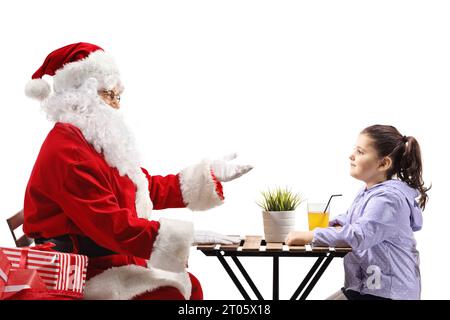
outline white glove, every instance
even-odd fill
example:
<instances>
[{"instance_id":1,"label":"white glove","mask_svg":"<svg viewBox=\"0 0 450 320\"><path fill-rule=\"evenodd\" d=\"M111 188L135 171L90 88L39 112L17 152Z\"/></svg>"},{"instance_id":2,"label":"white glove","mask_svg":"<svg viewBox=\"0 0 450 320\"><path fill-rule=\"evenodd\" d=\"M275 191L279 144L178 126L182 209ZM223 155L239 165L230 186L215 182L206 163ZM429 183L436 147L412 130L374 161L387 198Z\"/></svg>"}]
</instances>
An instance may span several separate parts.
<instances>
[{"instance_id":1,"label":"white glove","mask_svg":"<svg viewBox=\"0 0 450 320\"><path fill-rule=\"evenodd\" d=\"M235 179L241 176L249 171L253 168L251 165L240 165L229 162L236 158L238 154L234 153L218 159L211 162L210 166L214 174L219 181L224 182L230 181Z\"/></svg>"},{"instance_id":2,"label":"white glove","mask_svg":"<svg viewBox=\"0 0 450 320\"><path fill-rule=\"evenodd\" d=\"M210 231L200 230L199 231L195 231L194 236L194 243L199 244L228 244L239 243L240 241L240 237L236 236L229 236L214 232Z\"/></svg>"}]
</instances>

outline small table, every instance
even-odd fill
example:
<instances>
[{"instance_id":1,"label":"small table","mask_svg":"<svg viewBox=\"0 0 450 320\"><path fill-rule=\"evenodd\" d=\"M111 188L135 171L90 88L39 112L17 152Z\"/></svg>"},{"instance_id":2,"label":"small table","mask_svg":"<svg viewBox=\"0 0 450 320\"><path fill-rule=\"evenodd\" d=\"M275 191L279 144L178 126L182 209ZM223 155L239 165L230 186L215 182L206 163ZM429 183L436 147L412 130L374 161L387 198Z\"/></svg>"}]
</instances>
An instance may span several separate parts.
<instances>
[{"instance_id":1,"label":"small table","mask_svg":"<svg viewBox=\"0 0 450 320\"><path fill-rule=\"evenodd\" d=\"M216 256L225 270L246 301L251 299L249 295L225 259L228 255L242 274L258 300L265 300L245 269L237 257L273 257L273 300L279 300L279 257L316 257L317 259L314 264L290 299L295 300L300 296L299 300L305 300L331 262L335 257L342 258L353 249L349 248L313 247L308 245L304 246L287 246L282 243L268 243L259 236L247 236L240 243L231 245L209 244L197 244L197 249L201 251L207 256Z\"/></svg>"}]
</instances>

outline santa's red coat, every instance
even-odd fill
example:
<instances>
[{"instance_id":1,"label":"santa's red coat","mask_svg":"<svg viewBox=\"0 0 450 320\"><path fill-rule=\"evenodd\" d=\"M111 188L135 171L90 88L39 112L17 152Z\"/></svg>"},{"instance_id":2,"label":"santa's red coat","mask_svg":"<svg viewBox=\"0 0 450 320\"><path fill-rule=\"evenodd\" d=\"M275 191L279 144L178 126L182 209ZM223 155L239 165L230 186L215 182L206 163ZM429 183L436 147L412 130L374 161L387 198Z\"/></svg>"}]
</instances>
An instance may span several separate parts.
<instances>
[{"instance_id":1,"label":"santa's red coat","mask_svg":"<svg viewBox=\"0 0 450 320\"><path fill-rule=\"evenodd\" d=\"M156 240L160 237L160 246L166 246L172 233L176 234L179 230L171 227L168 222L163 235L160 222L139 218L135 206L136 185L126 176L121 176L116 168L111 167L84 137L81 131L75 126L65 123L56 123L43 144L27 185L24 204L24 233L33 238L52 238L64 235L88 237L100 246L117 253L113 255L89 259L88 274L89 279L114 266L124 266L135 265L147 269L147 260L151 258ZM189 185L192 173L199 170L189 171L184 179L180 179L180 175L152 176L143 167L142 169L148 179L149 193L154 209L179 208L197 204L187 202L185 198L192 199L198 180ZM149 290L154 290L178 281L173 279L167 282L160 274L149 280ZM223 200L221 193L221 185L211 175L215 195L209 195L219 201ZM118 292L115 298L130 298L146 291L141 288L122 295ZM164 261L157 267L163 269L173 257L163 257ZM181 188L180 180L187 185ZM176 272L187 273L177 269ZM106 277L105 281L113 281Z\"/></svg>"}]
</instances>

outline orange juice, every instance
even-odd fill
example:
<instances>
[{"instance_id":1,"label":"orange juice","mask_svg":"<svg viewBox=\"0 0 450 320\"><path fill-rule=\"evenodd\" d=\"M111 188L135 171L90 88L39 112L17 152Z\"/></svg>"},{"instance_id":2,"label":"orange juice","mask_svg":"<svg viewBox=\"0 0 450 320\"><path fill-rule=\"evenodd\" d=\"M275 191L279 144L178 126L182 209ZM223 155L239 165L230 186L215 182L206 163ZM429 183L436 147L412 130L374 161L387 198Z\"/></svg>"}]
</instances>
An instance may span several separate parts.
<instances>
[{"instance_id":1,"label":"orange juice","mask_svg":"<svg viewBox=\"0 0 450 320\"><path fill-rule=\"evenodd\" d=\"M308 218L309 230L311 231L318 227L320 228L324 228L328 227L329 219L329 213L324 213L320 211L315 212L313 211L309 211L308 214Z\"/></svg>"}]
</instances>

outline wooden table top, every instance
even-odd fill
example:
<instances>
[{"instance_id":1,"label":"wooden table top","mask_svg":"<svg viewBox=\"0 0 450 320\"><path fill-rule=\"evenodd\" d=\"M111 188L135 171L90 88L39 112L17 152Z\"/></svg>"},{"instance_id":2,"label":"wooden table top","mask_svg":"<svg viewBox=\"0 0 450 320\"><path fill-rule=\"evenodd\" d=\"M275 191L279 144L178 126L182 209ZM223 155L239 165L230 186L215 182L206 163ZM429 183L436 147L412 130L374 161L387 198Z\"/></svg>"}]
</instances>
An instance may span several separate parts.
<instances>
[{"instance_id":1,"label":"wooden table top","mask_svg":"<svg viewBox=\"0 0 450 320\"><path fill-rule=\"evenodd\" d=\"M243 240L240 243L227 245L219 244L193 244L206 255L209 256L217 255L219 252L221 255L236 256L326 256L332 253L337 257L342 257L353 250L349 247L320 247L307 245L303 246L288 246L282 243L266 243L262 236L245 236Z\"/></svg>"}]
</instances>

